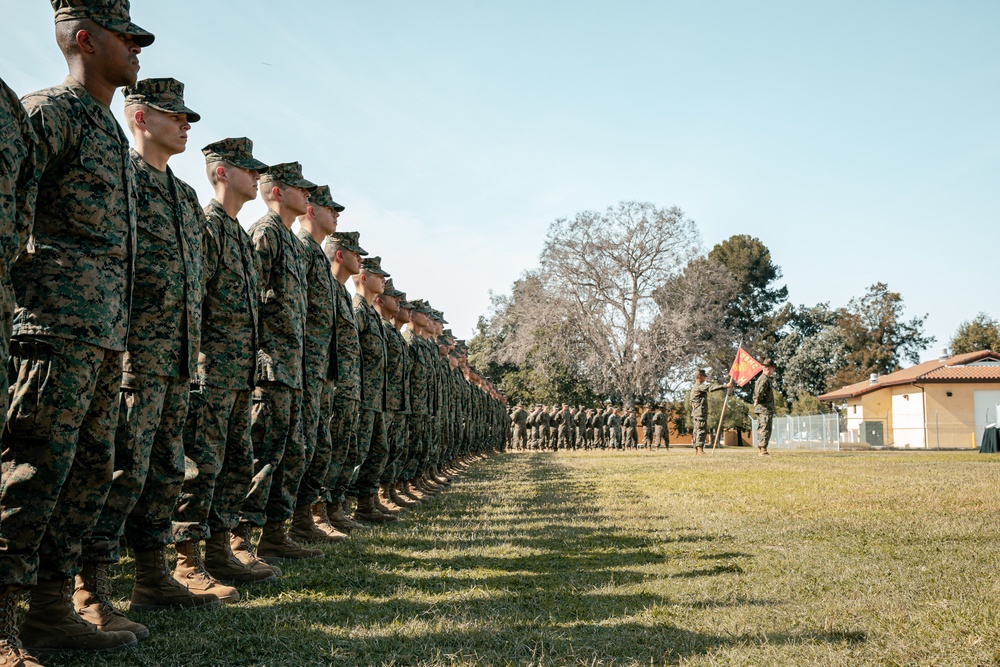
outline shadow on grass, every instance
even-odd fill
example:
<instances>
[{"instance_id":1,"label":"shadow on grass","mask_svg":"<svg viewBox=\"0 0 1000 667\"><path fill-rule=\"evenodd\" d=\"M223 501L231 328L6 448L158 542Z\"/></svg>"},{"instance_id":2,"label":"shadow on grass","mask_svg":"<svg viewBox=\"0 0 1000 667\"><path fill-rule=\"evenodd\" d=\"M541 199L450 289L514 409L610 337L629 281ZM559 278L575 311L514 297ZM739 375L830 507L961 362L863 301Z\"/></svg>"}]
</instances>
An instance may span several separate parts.
<instances>
[{"instance_id":1,"label":"shadow on grass","mask_svg":"<svg viewBox=\"0 0 1000 667\"><path fill-rule=\"evenodd\" d=\"M678 605L693 609L768 606L773 601L739 598L677 603L663 594L630 588L664 576L648 571L667 558L656 549L666 543L714 541L716 536L695 533L665 538L654 530L622 529L606 518L584 485L576 484L553 456L541 453L485 462L472 470L448 492L416 510L397 526L377 528L337 547L326 548L327 559L282 565L286 572L276 585L244 589L244 602L219 611L197 613L135 614L133 619L148 624L154 637L135 651L105 657L49 659L48 665L278 665L564 664L673 662L730 646L815 643L854 644L867 641L863 632L803 630L799 633L715 634L678 627L670 607ZM517 477L518 491L502 498L509 511L484 519L495 480ZM719 577L743 572L736 562L720 562L714 566L672 575L677 578ZM132 566L117 567L113 581L116 594L126 597ZM726 551L698 556L704 560L727 561L752 558L748 553Z\"/></svg>"}]
</instances>

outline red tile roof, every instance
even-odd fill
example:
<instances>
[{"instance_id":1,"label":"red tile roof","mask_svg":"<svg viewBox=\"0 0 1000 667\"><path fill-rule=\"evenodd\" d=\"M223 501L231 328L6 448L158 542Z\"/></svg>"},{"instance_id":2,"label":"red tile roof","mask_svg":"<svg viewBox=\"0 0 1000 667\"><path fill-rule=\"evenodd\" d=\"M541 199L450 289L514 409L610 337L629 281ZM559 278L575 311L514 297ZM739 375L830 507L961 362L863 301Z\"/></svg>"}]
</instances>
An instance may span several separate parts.
<instances>
[{"instance_id":1,"label":"red tile roof","mask_svg":"<svg viewBox=\"0 0 1000 667\"><path fill-rule=\"evenodd\" d=\"M945 360L935 360L926 362L879 377L874 384L867 380L852 384L835 391L819 396L819 400L829 402L858 397L885 387L922 383L959 382L1000 382L1000 353L987 350L953 356ZM968 365L984 361L994 361L998 364Z\"/></svg>"}]
</instances>

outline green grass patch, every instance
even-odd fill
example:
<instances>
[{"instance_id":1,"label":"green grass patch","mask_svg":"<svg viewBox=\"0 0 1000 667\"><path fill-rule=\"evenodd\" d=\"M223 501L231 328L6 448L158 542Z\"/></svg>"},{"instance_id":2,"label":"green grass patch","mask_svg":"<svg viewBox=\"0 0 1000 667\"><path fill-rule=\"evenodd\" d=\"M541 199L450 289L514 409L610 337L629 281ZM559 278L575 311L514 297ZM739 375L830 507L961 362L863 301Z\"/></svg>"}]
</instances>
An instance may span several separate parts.
<instances>
[{"instance_id":1,"label":"green grass patch","mask_svg":"<svg viewBox=\"0 0 1000 667\"><path fill-rule=\"evenodd\" d=\"M399 524L358 533L348 542L327 548L325 560L283 565L286 574L272 587L243 588L244 601L213 612L129 614L150 627L153 636L136 650L109 656L49 658L46 665L233 665L263 667L329 665L963 665L1000 665L1000 545L996 513L1000 498L1000 457L954 452L778 453L765 460L746 450L726 450L698 459L683 450L666 453L532 453L503 455L474 465L449 491L407 515ZM125 605L131 582L130 563L115 569L114 589Z\"/></svg>"}]
</instances>

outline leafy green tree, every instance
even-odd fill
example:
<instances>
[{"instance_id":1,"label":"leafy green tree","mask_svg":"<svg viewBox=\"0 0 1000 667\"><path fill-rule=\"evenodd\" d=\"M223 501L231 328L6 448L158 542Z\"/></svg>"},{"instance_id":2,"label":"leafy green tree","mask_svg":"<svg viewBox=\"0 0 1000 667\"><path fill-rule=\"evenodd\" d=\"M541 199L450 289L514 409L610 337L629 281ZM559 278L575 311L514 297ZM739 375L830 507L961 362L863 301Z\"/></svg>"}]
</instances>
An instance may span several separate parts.
<instances>
[{"instance_id":1,"label":"leafy green tree","mask_svg":"<svg viewBox=\"0 0 1000 667\"><path fill-rule=\"evenodd\" d=\"M990 350L1000 352L1000 325L985 312L980 312L972 321L962 321L950 342L950 347L952 354L961 354L984 350Z\"/></svg>"},{"instance_id":2,"label":"leafy green tree","mask_svg":"<svg viewBox=\"0 0 1000 667\"><path fill-rule=\"evenodd\" d=\"M838 322L847 351L844 365L835 375L831 382L833 388L861 381L873 373L883 375L898 370L904 360L915 364L919 362L921 352L935 341L935 337L923 335L927 315L903 320L904 306L900 293L890 291L887 284L879 282L868 287L864 295L852 299L839 315Z\"/></svg>"},{"instance_id":3,"label":"leafy green tree","mask_svg":"<svg viewBox=\"0 0 1000 667\"><path fill-rule=\"evenodd\" d=\"M787 299L788 287L774 284L782 277L781 269L773 262L769 249L757 238L743 234L735 235L713 247L707 258L726 266L736 280L736 292L726 311L727 325L747 342L765 340L774 335L773 318L777 307Z\"/></svg>"}]
</instances>

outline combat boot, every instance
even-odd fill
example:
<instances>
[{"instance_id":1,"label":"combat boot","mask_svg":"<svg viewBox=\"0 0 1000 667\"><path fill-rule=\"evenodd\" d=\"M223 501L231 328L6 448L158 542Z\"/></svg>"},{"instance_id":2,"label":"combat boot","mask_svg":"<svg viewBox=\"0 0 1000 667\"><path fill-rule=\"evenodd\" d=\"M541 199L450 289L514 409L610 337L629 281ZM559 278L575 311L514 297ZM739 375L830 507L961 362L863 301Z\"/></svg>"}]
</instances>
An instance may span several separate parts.
<instances>
[{"instance_id":1,"label":"combat boot","mask_svg":"<svg viewBox=\"0 0 1000 667\"><path fill-rule=\"evenodd\" d=\"M420 504L419 502L404 496L400 490L403 485L402 481L399 484L388 487L388 494L390 499L397 505L406 508L411 508Z\"/></svg>"},{"instance_id":2,"label":"combat boot","mask_svg":"<svg viewBox=\"0 0 1000 667\"><path fill-rule=\"evenodd\" d=\"M291 560L315 559L324 558L323 550L303 547L287 536L284 521L269 521L263 526L261 537L258 543L257 556L267 562L274 560L280 561Z\"/></svg>"},{"instance_id":3,"label":"combat boot","mask_svg":"<svg viewBox=\"0 0 1000 667\"><path fill-rule=\"evenodd\" d=\"M358 529L365 528L365 525L352 519L345 511L344 503L337 502L333 506L333 511L328 513L328 518L331 525L335 528L342 531L347 532Z\"/></svg>"},{"instance_id":4,"label":"combat boot","mask_svg":"<svg viewBox=\"0 0 1000 667\"><path fill-rule=\"evenodd\" d=\"M110 585L108 581L108 563L83 562L80 574L76 575L73 599L74 606L80 617L106 632L113 631L130 631L140 640L147 639L150 635L148 628L142 624L132 621L114 607L110 600Z\"/></svg>"},{"instance_id":5,"label":"combat boot","mask_svg":"<svg viewBox=\"0 0 1000 667\"><path fill-rule=\"evenodd\" d=\"M369 495L367 496L359 496L357 509L355 512L355 517L364 521L375 523L386 523L399 521L395 515L382 513L375 505L375 495Z\"/></svg>"},{"instance_id":6,"label":"combat boot","mask_svg":"<svg viewBox=\"0 0 1000 667\"><path fill-rule=\"evenodd\" d=\"M399 486L399 493L405 498L410 500L413 505L422 505L424 501L425 497L412 487L410 481L402 481Z\"/></svg>"},{"instance_id":7,"label":"combat boot","mask_svg":"<svg viewBox=\"0 0 1000 667\"><path fill-rule=\"evenodd\" d=\"M234 555L240 563L257 571L266 570L270 570L274 575L278 577L282 576L282 572L278 566L266 562L257 557L252 549L250 534L252 530L252 526L247 523L241 523L232 531L230 543L232 551Z\"/></svg>"},{"instance_id":8,"label":"combat boot","mask_svg":"<svg viewBox=\"0 0 1000 667\"><path fill-rule=\"evenodd\" d=\"M291 522L291 526L287 533L288 537L300 543L336 543L345 540L347 535L337 532L342 537L336 538L322 530L313 520L312 505L302 505L295 508Z\"/></svg>"},{"instance_id":9,"label":"combat boot","mask_svg":"<svg viewBox=\"0 0 1000 667\"><path fill-rule=\"evenodd\" d=\"M175 579L171 574L168 566L166 554L163 548L151 550L135 552L136 578L131 597L131 608L140 611L158 611L172 609L206 610L219 608L223 603L217 596L192 592L186 586Z\"/></svg>"},{"instance_id":10,"label":"combat boot","mask_svg":"<svg viewBox=\"0 0 1000 667\"><path fill-rule=\"evenodd\" d=\"M236 588L222 584L208 573L203 562L199 545L197 541L184 541L175 543L177 558L176 564L173 574L174 578L188 588L192 593L213 596L226 603L239 601L240 595Z\"/></svg>"},{"instance_id":11,"label":"combat boot","mask_svg":"<svg viewBox=\"0 0 1000 667\"><path fill-rule=\"evenodd\" d=\"M0 635L0 665L7 667L44 667L23 648L18 638L18 615L23 588L15 586L8 586L0 591Z\"/></svg>"},{"instance_id":12,"label":"combat boot","mask_svg":"<svg viewBox=\"0 0 1000 667\"><path fill-rule=\"evenodd\" d=\"M382 511L386 511L392 514L397 515L404 513L408 511L405 506L397 504L390 498L387 485L380 487L380 488L375 501L378 508Z\"/></svg>"},{"instance_id":13,"label":"combat boot","mask_svg":"<svg viewBox=\"0 0 1000 667\"><path fill-rule=\"evenodd\" d=\"M74 607L72 597L73 579L68 579L42 580L32 589L29 609L20 630L20 638L27 650L41 657L59 651L113 651L136 647L137 641L135 635L128 631L104 631L79 616Z\"/></svg>"},{"instance_id":14,"label":"combat boot","mask_svg":"<svg viewBox=\"0 0 1000 667\"><path fill-rule=\"evenodd\" d=\"M221 531L213 534L205 542L205 556L204 565L207 572L214 578L224 582L239 583L270 583L276 581L277 577L272 568L268 567L260 561L261 567L254 568L241 562L232 551L229 531Z\"/></svg>"},{"instance_id":15,"label":"combat boot","mask_svg":"<svg viewBox=\"0 0 1000 667\"><path fill-rule=\"evenodd\" d=\"M399 515L403 513L403 510L394 506L394 504L385 504L377 493L372 498L373 507L379 512L386 515L394 518L398 520Z\"/></svg>"},{"instance_id":16,"label":"combat boot","mask_svg":"<svg viewBox=\"0 0 1000 667\"><path fill-rule=\"evenodd\" d=\"M348 538L347 532L342 532L333 526L327 513L327 504L321 501L312 505L311 509L312 513L313 521L317 528L336 541L342 541Z\"/></svg>"},{"instance_id":17,"label":"combat boot","mask_svg":"<svg viewBox=\"0 0 1000 667\"><path fill-rule=\"evenodd\" d=\"M759 452L759 456L769 456L769 451L768 453L767 447L758 447Z\"/></svg>"},{"instance_id":18,"label":"combat boot","mask_svg":"<svg viewBox=\"0 0 1000 667\"><path fill-rule=\"evenodd\" d=\"M442 476L437 467L433 467L429 472L429 476L432 482L442 487L450 486L451 482L447 476Z\"/></svg>"}]
</instances>

